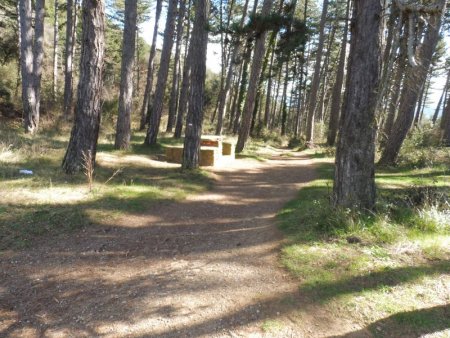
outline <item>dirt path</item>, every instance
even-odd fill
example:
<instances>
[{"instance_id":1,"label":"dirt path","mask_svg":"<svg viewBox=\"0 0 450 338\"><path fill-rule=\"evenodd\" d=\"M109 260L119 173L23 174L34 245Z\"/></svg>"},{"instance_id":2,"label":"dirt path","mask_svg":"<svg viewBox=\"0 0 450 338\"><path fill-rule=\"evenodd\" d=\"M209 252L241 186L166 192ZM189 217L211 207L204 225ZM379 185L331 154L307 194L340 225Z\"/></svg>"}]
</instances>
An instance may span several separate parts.
<instances>
[{"instance_id":1,"label":"dirt path","mask_svg":"<svg viewBox=\"0 0 450 338\"><path fill-rule=\"evenodd\" d=\"M239 159L231 168L214 170L219 180L213 191L192 197L182 203L162 202L151 207L145 215L128 216L119 222L90 228L50 242L42 243L30 251L13 253L2 257L0 263L0 336L91 337L141 337L209 337L290 336L294 337L323 335L318 328L313 335L310 326L322 322L321 314L316 311L308 318L302 318L311 325L304 326L291 314L295 311L291 305L298 292L298 285L278 266L277 257L282 236L276 228L274 216L286 201L294 197L301 185L312 180L315 175L311 160L301 156L287 157L279 154L265 163ZM262 324L270 325L269 319L283 324L275 333L264 333L261 329Z\"/></svg>"}]
</instances>

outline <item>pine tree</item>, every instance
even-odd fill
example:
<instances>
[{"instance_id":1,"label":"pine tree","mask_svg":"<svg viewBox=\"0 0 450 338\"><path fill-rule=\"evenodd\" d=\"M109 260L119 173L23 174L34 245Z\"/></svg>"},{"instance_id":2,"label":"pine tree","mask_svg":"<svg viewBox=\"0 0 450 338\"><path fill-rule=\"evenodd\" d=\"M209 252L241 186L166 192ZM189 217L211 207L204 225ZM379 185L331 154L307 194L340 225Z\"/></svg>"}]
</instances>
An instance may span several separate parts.
<instances>
[{"instance_id":1,"label":"pine tree","mask_svg":"<svg viewBox=\"0 0 450 338\"><path fill-rule=\"evenodd\" d=\"M375 123L376 93L379 85L380 69L381 14L382 8L379 0L355 1L353 15L353 24L346 90L340 126L336 157L334 188L334 205L350 208L372 210L375 205L375 168L374 164L375 148Z\"/></svg>"},{"instance_id":2,"label":"pine tree","mask_svg":"<svg viewBox=\"0 0 450 338\"><path fill-rule=\"evenodd\" d=\"M187 118L182 165L182 169L195 169L199 167L200 142L202 131L204 100L204 90L206 74L206 56L208 40L208 34L207 25L209 13L209 0L197 0L195 3L195 17L192 35L190 44L191 44L192 61L191 70L191 87L189 99L189 109Z\"/></svg>"},{"instance_id":3,"label":"pine tree","mask_svg":"<svg viewBox=\"0 0 450 338\"><path fill-rule=\"evenodd\" d=\"M115 149L128 149L130 145L131 131L131 115L133 103L133 76L136 40L137 4L137 0L127 0L125 3L125 22L123 34L122 53L121 80L120 85L119 108L116 130L115 145Z\"/></svg>"},{"instance_id":4,"label":"pine tree","mask_svg":"<svg viewBox=\"0 0 450 338\"><path fill-rule=\"evenodd\" d=\"M80 75L74 125L72 129L70 139L62 165L64 171L69 174L72 174L82 170L83 166L88 165L93 168L95 164L96 151L100 124L100 118L103 71L104 52L105 46L104 39L105 25L104 2L100 0L84 0L82 6L82 39L80 69ZM90 161L89 165L84 161Z\"/></svg>"}]
</instances>

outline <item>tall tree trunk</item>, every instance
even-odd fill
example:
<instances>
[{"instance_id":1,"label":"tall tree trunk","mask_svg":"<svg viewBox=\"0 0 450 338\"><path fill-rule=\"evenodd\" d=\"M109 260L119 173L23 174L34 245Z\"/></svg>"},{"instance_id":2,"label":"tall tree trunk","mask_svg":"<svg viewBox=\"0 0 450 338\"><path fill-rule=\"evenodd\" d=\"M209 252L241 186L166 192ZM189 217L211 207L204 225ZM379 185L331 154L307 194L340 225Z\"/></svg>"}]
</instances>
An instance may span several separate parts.
<instances>
[{"instance_id":1,"label":"tall tree trunk","mask_svg":"<svg viewBox=\"0 0 450 338\"><path fill-rule=\"evenodd\" d=\"M381 136L381 147L384 148L387 140L392 131L393 125L395 120L395 116L399 101L401 91L401 86L404 75L404 71L406 66L406 62L404 58L405 54L401 51L395 72L391 96L389 102L388 110L385 123L382 129Z\"/></svg>"},{"instance_id":2,"label":"tall tree trunk","mask_svg":"<svg viewBox=\"0 0 450 338\"><path fill-rule=\"evenodd\" d=\"M436 47L439 37L439 32L442 20L442 15L437 14L430 17L428 28L422 43L418 48L418 58L419 62L414 65L408 64L405 76L404 89L404 94L401 101L398 116L393 127L394 132L390 134L380 160L380 164L391 165L396 162L400 149L407 134L411 127L414 117L415 108L421 88L426 80L432 57ZM440 9L442 14L445 7L445 0L439 0Z\"/></svg>"},{"instance_id":3,"label":"tall tree trunk","mask_svg":"<svg viewBox=\"0 0 450 338\"><path fill-rule=\"evenodd\" d=\"M301 136L302 130L303 112L305 111L306 103L306 84L308 68L307 66L306 49L306 43L302 45L301 52L301 64L300 71L299 96L298 98L297 109L295 127L295 137ZM308 15L308 0L304 0L303 16L303 20L306 25Z\"/></svg>"},{"instance_id":4,"label":"tall tree trunk","mask_svg":"<svg viewBox=\"0 0 450 338\"><path fill-rule=\"evenodd\" d=\"M190 55L190 48L188 48L187 54L183 68L183 73L179 100L177 117L175 130L174 134L174 138L180 138L182 134L182 130L183 126L185 112L188 106L190 79L190 67L191 69L189 53Z\"/></svg>"},{"instance_id":5,"label":"tall tree trunk","mask_svg":"<svg viewBox=\"0 0 450 338\"><path fill-rule=\"evenodd\" d=\"M350 0L347 0L346 14L344 26L343 37L339 58L338 71L337 69L336 80L333 89L331 103L330 115L328 132L327 137L327 144L332 147L335 143L339 121L340 112L341 108L341 100L342 90L344 79L346 55L347 44L348 28L349 22Z\"/></svg>"},{"instance_id":6,"label":"tall tree trunk","mask_svg":"<svg viewBox=\"0 0 450 338\"><path fill-rule=\"evenodd\" d=\"M414 119L414 126L418 126L422 119L424 109L427 103L428 95L431 83L432 74L433 70L433 66L432 65L429 73L427 77L426 84L425 82L424 88L420 95L419 103L417 106L417 110L416 115Z\"/></svg>"},{"instance_id":7,"label":"tall tree trunk","mask_svg":"<svg viewBox=\"0 0 450 338\"><path fill-rule=\"evenodd\" d=\"M375 136L376 126L375 122L376 96L380 78L381 32L381 26L382 8L379 0L355 1L353 13L353 22L346 91L340 124L340 132L338 140L336 158L334 188L334 201L335 205L347 208L353 208L371 210L375 207L375 167L374 163L375 151Z\"/></svg>"},{"instance_id":8,"label":"tall tree trunk","mask_svg":"<svg viewBox=\"0 0 450 338\"><path fill-rule=\"evenodd\" d=\"M427 104L429 92L431 85L431 77L430 77L427 83L423 99L419 117L418 118L418 123L421 123L422 121L423 116L425 108Z\"/></svg>"},{"instance_id":9,"label":"tall tree trunk","mask_svg":"<svg viewBox=\"0 0 450 338\"><path fill-rule=\"evenodd\" d=\"M382 105L383 99L385 99L387 89L390 87L390 80L389 73L393 68L396 53L400 43L400 35L402 30L403 20L403 16L402 12L398 10L393 1L391 5L391 9L389 17L387 24L388 32L386 40L382 62L382 73L380 83L380 88L377 94L377 102L376 107L378 111ZM383 19L383 23L385 23L386 19ZM397 19L397 24L394 23Z\"/></svg>"},{"instance_id":10,"label":"tall tree trunk","mask_svg":"<svg viewBox=\"0 0 450 338\"><path fill-rule=\"evenodd\" d=\"M300 136L301 129L302 125L301 120L302 122L302 102L303 104L302 98L302 94L301 87L303 80L301 77L299 80L298 88L298 92L296 108L296 112L294 124L294 137L296 138Z\"/></svg>"},{"instance_id":11,"label":"tall tree trunk","mask_svg":"<svg viewBox=\"0 0 450 338\"><path fill-rule=\"evenodd\" d=\"M442 142L446 147L450 147L450 96L449 96L444 110L442 116L441 128L442 130Z\"/></svg>"},{"instance_id":12,"label":"tall tree trunk","mask_svg":"<svg viewBox=\"0 0 450 338\"><path fill-rule=\"evenodd\" d=\"M323 125L323 121L325 117L325 102L327 99L329 76L329 71L332 45L333 43L336 30L336 25L332 25L330 29L326 50L324 61L320 72L319 98L316 104L316 110L315 115L320 122L321 126Z\"/></svg>"},{"instance_id":13,"label":"tall tree trunk","mask_svg":"<svg viewBox=\"0 0 450 338\"><path fill-rule=\"evenodd\" d=\"M259 81L265 49L266 32L264 31L257 36L255 43L254 54L252 59L252 63L249 83L243 114L241 126L239 131L239 135L236 147L238 153L243 151L246 142L249 136L251 124L252 115L254 107L257 88ZM264 0L261 12L261 16L264 17L270 13L272 5L272 0Z\"/></svg>"},{"instance_id":14,"label":"tall tree trunk","mask_svg":"<svg viewBox=\"0 0 450 338\"><path fill-rule=\"evenodd\" d=\"M181 0L178 15L177 29L176 34L177 38L175 50L174 64L173 69L174 69L173 73L171 91L169 103L169 109L168 120L166 130L167 132L171 132L175 124L177 115L177 111L179 87L179 82L178 80L180 71L179 67L179 63L181 50L181 45L183 38L183 30L186 8L186 0Z\"/></svg>"},{"instance_id":15,"label":"tall tree trunk","mask_svg":"<svg viewBox=\"0 0 450 338\"><path fill-rule=\"evenodd\" d=\"M131 115L133 103L133 76L135 56L136 36L137 4L137 0L127 0L125 3L125 23L123 33L122 55L121 74L118 117L117 121L115 141L115 149L128 149L130 145L131 133Z\"/></svg>"},{"instance_id":16,"label":"tall tree trunk","mask_svg":"<svg viewBox=\"0 0 450 338\"><path fill-rule=\"evenodd\" d=\"M33 133L38 129L39 113L36 109L36 95L34 87L33 70L33 43L32 20L32 13L31 0L20 0L20 16L21 52L21 64L22 86L22 97L24 124L25 131Z\"/></svg>"},{"instance_id":17,"label":"tall tree trunk","mask_svg":"<svg viewBox=\"0 0 450 338\"><path fill-rule=\"evenodd\" d=\"M208 35L207 26L209 11L209 0L196 0L196 11L191 41L192 62L191 69L191 86L185 136L182 165L182 169L195 169L199 167L200 144L202 130L204 98L204 90L206 74L206 56L208 40Z\"/></svg>"},{"instance_id":18,"label":"tall tree trunk","mask_svg":"<svg viewBox=\"0 0 450 338\"><path fill-rule=\"evenodd\" d=\"M439 115L440 109L442 104L444 103L444 108L445 106L445 102L442 102L445 100L450 83L450 71L449 71L446 82L443 89L437 106L435 110L435 112L432 118L432 121L433 125L435 124L437 119Z\"/></svg>"},{"instance_id":19,"label":"tall tree trunk","mask_svg":"<svg viewBox=\"0 0 450 338\"><path fill-rule=\"evenodd\" d=\"M287 90L289 79L289 60L286 60L285 65L285 74L283 90L283 97L282 108L281 129L281 134L283 137L286 133L287 112Z\"/></svg>"},{"instance_id":20,"label":"tall tree trunk","mask_svg":"<svg viewBox=\"0 0 450 338\"><path fill-rule=\"evenodd\" d=\"M236 109L236 113L234 118L233 127L233 134L237 134L240 128L241 116L248 83L248 68L250 63L251 51L251 42L247 40L247 43L243 57L244 61L242 70L242 74L240 84L237 104Z\"/></svg>"},{"instance_id":21,"label":"tall tree trunk","mask_svg":"<svg viewBox=\"0 0 450 338\"><path fill-rule=\"evenodd\" d=\"M241 78L237 103L236 108L236 113L234 117L233 126L233 135L237 134L239 130L241 122L241 117L243 109L244 100L246 96L248 84L248 79L249 73L248 73L250 61L252 54L252 39L248 38L247 39L244 49L243 56L243 64L241 74ZM254 0L253 7L251 15L255 16L258 5L258 0Z\"/></svg>"},{"instance_id":22,"label":"tall tree trunk","mask_svg":"<svg viewBox=\"0 0 450 338\"><path fill-rule=\"evenodd\" d=\"M444 97L444 104L442 109L442 113L439 128L442 130L446 129L445 128L446 120L448 117L448 103L447 99L450 99L450 94L449 96L448 88L447 90Z\"/></svg>"},{"instance_id":23,"label":"tall tree trunk","mask_svg":"<svg viewBox=\"0 0 450 338\"><path fill-rule=\"evenodd\" d=\"M167 81L172 50L174 37L176 13L177 11L177 0L169 0L168 11L167 16L160 62L157 83L155 91L155 96L152 114L150 124L145 141L145 144L150 145L154 145L156 144L163 110L165 89Z\"/></svg>"},{"instance_id":24,"label":"tall tree trunk","mask_svg":"<svg viewBox=\"0 0 450 338\"><path fill-rule=\"evenodd\" d=\"M74 126L73 126L69 143L62 165L63 169L66 173L71 174L80 171L86 163L84 162L87 160L91 161L90 165L94 168L100 121L101 111L102 75L105 43L104 42L105 17L104 12L104 2L100 0L83 0L82 9L82 40L80 66L80 78L78 86L78 91Z\"/></svg>"},{"instance_id":25,"label":"tall tree trunk","mask_svg":"<svg viewBox=\"0 0 450 338\"><path fill-rule=\"evenodd\" d=\"M418 99L415 109L414 120L413 124L415 125L416 127L419 121L419 117L422 106L424 96L426 88L426 84L427 80L425 80L425 82L420 89L420 93ZM428 79L428 75L427 73L427 77Z\"/></svg>"},{"instance_id":26,"label":"tall tree trunk","mask_svg":"<svg viewBox=\"0 0 450 338\"><path fill-rule=\"evenodd\" d=\"M226 78L224 87L220 92L218 100L218 119L216 129L216 135L220 135L222 133L224 112L227 96L230 89L235 66L237 64L239 56L241 49L241 39L238 37L235 42L235 44L229 63L228 70ZM249 0L246 0L244 4L243 12L239 25L239 29L243 26L247 12Z\"/></svg>"},{"instance_id":27,"label":"tall tree trunk","mask_svg":"<svg viewBox=\"0 0 450 338\"><path fill-rule=\"evenodd\" d=\"M146 83L143 100L141 111L140 130L144 130L147 122L148 107L149 105L153 84L154 59L156 52L156 44L158 33L158 25L161 13L162 7L162 0L156 0L155 18L155 22L154 26L152 39L152 43L150 51L147 74Z\"/></svg>"},{"instance_id":28,"label":"tall tree trunk","mask_svg":"<svg viewBox=\"0 0 450 338\"><path fill-rule=\"evenodd\" d=\"M226 61L226 50L224 40L223 17L223 0L219 0L219 25L220 37L221 59L221 65L220 78L219 93L223 92L224 88L225 74L227 66ZM215 120L219 108L219 104L220 94L217 101L216 99L216 102L215 106L211 119L211 124L213 124Z\"/></svg>"},{"instance_id":29,"label":"tall tree trunk","mask_svg":"<svg viewBox=\"0 0 450 338\"><path fill-rule=\"evenodd\" d=\"M182 134L183 123L184 121L184 117L188 104L188 94L190 82L190 68L191 64L190 53L190 24L191 0L189 0L187 14L188 12L187 35L186 33L185 49L184 47L185 53L184 58L182 80L180 92L179 101L177 109L178 110L174 135L174 138L180 138Z\"/></svg>"},{"instance_id":30,"label":"tall tree trunk","mask_svg":"<svg viewBox=\"0 0 450 338\"><path fill-rule=\"evenodd\" d=\"M260 112L260 104L265 77L266 72L269 65L269 60L271 52L275 47L276 42L276 38L278 34L278 30L273 30L270 35L268 46L266 50L262 67L261 74L258 84L256 92L255 101L251 123L250 131L250 135L253 135L257 116ZM283 12L284 0L280 0L278 7L278 12L281 13ZM296 0L291 4L293 9L295 10ZM289 34L291 28L289 25L287 34ZM289 59L289 54L286 58ZM292 21L291 19L290 23L291 25Z\"/></svg>"},{"instance_id":31,"label":"tall tree trunk","mask_svg":"<svg viewBox=\"0 0 450 338\"><path fill-rule=\"evenodd\" d=\"M282 68L281 65L280 66L277 70L278 74L276 84L275 96L273 102L273 104L271 108L271 117L272 115L271 122L271 129L275 128L277 122L276 115L278 101L281 83Z\"/></svg>"},{"instance_id":32,"label":"tall tree trunk","mask_svg":"<svg viewBox=\"0 0 450 338\"><path fill-rule=\"evenodd\" d=\"M309 100L309 108L307 116L306 137L306 141L310 143L314 143L314 117L316 104L320 82L320 77L321 63L325 38L324 32L328 9L329 0L324 0L323 5L321 18L319 32L319 39L315 63L314 72L312 80L310 93Z\"/></svg>"},{"instance_id":33,"label":"tall tree trunk","mask_svg":"<svg viewBox=\"0 0 450 338\"><path fill-rule=\"evenodd\" d=\"M224 100L226 101L227 96L229 89L225 89L228 77L227 68L232 66L232 60L231 56L235 49L227 48L228 34L230 20L235 1L233 0L228 1L229 6L227 16L227 21L225 26L223 23L223 0L220 0L220 31L221 59L221 71L220 88L218 97L216 103L216 105L211 118L211 123L214 123L217 114L218 120L216 128L216 134L221 134L221 130L223 125L223 118L225 105L225 101L223 104L222 112L222 116L219 115L220 105L221 101L225 95ZM247 10L247 4L244 4L243 15L241 18L240 28L243 24L243 18L245 18ZM217 132L219 124L220 126L220 132ZM238 35L238 39L240 38Z\"/></svg>"},{"instance_id":34,"label":"tall tree trunk","mask_svg":"<svg viewBox=\"0 0 450 338\"><path fill-rule=\"evenodd\" d=\"M72 108L73 86L73 67L74 45L74 33L75 29L74 24L74 12L73 14L74 0L67 0L67 12L66 31L65 54L65 63L64 82L65 80L64 89L64 103L63 107L64 113L65 118L68 118L71 113Z\"/></svg>"},{"instance_id":35,"label":"tall tree trunk","mask_svg":"<svg viewBox=\"0 0 450 338\"><path fill-rule=\"evenodd\" d=\"M41 85L42 67L44 56L44 29L45 7L45 0L35 0L35 20L34 43L33 72L34 74L34 89L36 97L36 109L37 115L35 121L37 130L39 119L40 114L41 92Z\"/></svg>"},{"instance_id":36,"label":"tall tree trunk","mask_svg":"<svg viewBox=\"0 0 450 338\"><path fill-rule=\"evenodd\" d=\"M265 104L264 123L264 127L267 128L269 127L270 114L271 102L272 96L271 98L272 92L272 83L273 81L272 76L273 78L272 71L275 53L275 49L272 49L271 54L271 58L270 62L268 78L267 85L266 100Z\"/></svg>"},{"instance_id":37,"label":"tall tree trunk","mask_svg":"<svg viewBox=\"0 0 450 338\"><path fill-rule=\"evenodd\" d=\"M18 95L19 88L22 82L21 77L22 54L21 23L21 16L20 9L21 1L17 1L16 9L17 21L17 35L18 41L17 46L18 50L17 69L17 77L15 91L15 96L17 99Z\"/></svg>"},{"instance_id":38,"label":"tall tree trunk","mask_svg":"<svg viewBox=\"0 0 450 338\"><path fill-rule=\"evenodd\" d=\"M58 68L58 46L59 36L58 11L59 9L58 0L54 0L54 30L53 51L53 93L52 91L53 98L53 102L56 102L57 98L57 94Z\"/></svg>"},{"instance_id":39,"label":"tall tree trunk","mask_svg":"<svg viewBox=\"0 0 450 338\"><path fill-rule=\"evenodd\" d=\"M235 80L233 93L234 91L234 96L232 100L231 111L229 118L229 123L228 128L231 132L233 129L235 118L235 116L237 112L237 106L239 95L240 82L241 82L243 66L241 64L239 67L238 73Z\"/></svg>"},{"instance_id":40,"label":"tall tree trunk","mask_svg":"<svg viewBox=\"0 0 450 338\"><path fill-rule=\"evenodd\" d=\"M135 60L135 71L136 75L135 76L136 80L135 89L135 95L134 99L138 101L139 100L140 92L140 75L141 71L140 66L140 58L141 52L139 40L139 29L137 26L136 30L136 34L135 41L136 39L136 44L135 48L136 50L135 55L136 53Z\"/></svg>"}]
</instances>

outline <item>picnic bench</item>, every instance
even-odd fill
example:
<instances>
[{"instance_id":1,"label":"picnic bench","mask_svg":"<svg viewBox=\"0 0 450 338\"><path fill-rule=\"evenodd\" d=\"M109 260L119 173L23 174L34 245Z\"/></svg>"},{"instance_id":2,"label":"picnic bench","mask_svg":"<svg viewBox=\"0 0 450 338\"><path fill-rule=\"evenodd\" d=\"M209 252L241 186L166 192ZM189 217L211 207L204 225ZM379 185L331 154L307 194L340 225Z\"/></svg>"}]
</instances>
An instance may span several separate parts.
<instances>
[{"instance_id":1,"label":"picnic bench","mask_svg":"<svg viewBox=\"0 0 450 338\"><path fill-rule=\"evenodd\" d=\"M200 166L213 166L226 163L227 161L235 159L235 143L231 140L225 140L220 136L206 135L201 137L200 150L200 157L199 161ZM177 145L175 146L169 146L165 147L165 153L167 162L176 163L181 163L183 154L183 145Z\"/></svg>"}]
</instances>

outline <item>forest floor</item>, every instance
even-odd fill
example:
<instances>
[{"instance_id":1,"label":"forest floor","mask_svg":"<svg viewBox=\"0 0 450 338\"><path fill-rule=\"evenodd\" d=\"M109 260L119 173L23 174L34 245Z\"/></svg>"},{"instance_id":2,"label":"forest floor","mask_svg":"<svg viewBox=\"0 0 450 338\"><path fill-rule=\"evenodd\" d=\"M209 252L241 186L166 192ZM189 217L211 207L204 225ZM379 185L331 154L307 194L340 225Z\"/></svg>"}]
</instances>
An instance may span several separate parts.
<instances>
[{"instance_id":1,"label":"forest floor","mask_svg":"<svg viewBox=\"0 0 450 338\"><path fill-rule=\"evenodd\" d=\"M243 336L263 334L262 328L267 320L273 318L287 318L298 295L296 282L279 266L278 256L283 237L276 227L275 216L285 202L294 197L300 187L315 178L314 166L310 159L302 155L290 156L282 151L273 151L271 158L265 161L246 159L237 160L229 166L212 170L217 181L212 191L190 196L183 201L168 201L151 205L145 212L130 212L111 223L105 220L103 224L84 228L79 231L38 240L31 249L5 252L1 257L1 312L0 333L4 336L150 336L154 337ZM340 333L348 330L348 326L334 320L326 313L318 313L311 310L305 330ZM284 336L299 336L298 325L287 325L278 333Z\"/></svg>"},{"instance_id":2,"label":"forest floor","mask_svg":"<svg viewBox=\"0 0 450 338\"><path fill-rule=\"evenodd\" d=\"M88 192L83 176L72 178L61 176L59 165L67 140L44 134L27 145L30 140L11 137L3 148L0 171L0 230L0 336L11 337L345 337L448 337L450 312L450 234L428 232L425 237L417 234L410 238L399 234L401 226L385 224L359 231L332 234L324 229L315 234L316 225L334 213L326 206L330 187L331 159L309 152L297 152L266 147L263 152L253 151L228 165L189 175L176 171L178 166L161 161L160 152L137 146L143 139L137 139L131 153L112 151L109 141L101 140L98 157L98 169L93 191ZM438 180L444 189L449 185L446 168L426 171L385 172L378 178L382 194L399 184L404 187L418 180L429 185ZM23 167L34 170L34 177L19 177L16 172ZM356 238L356 243L347 242L348 234Z\"/></svg>"}]
</instances>

